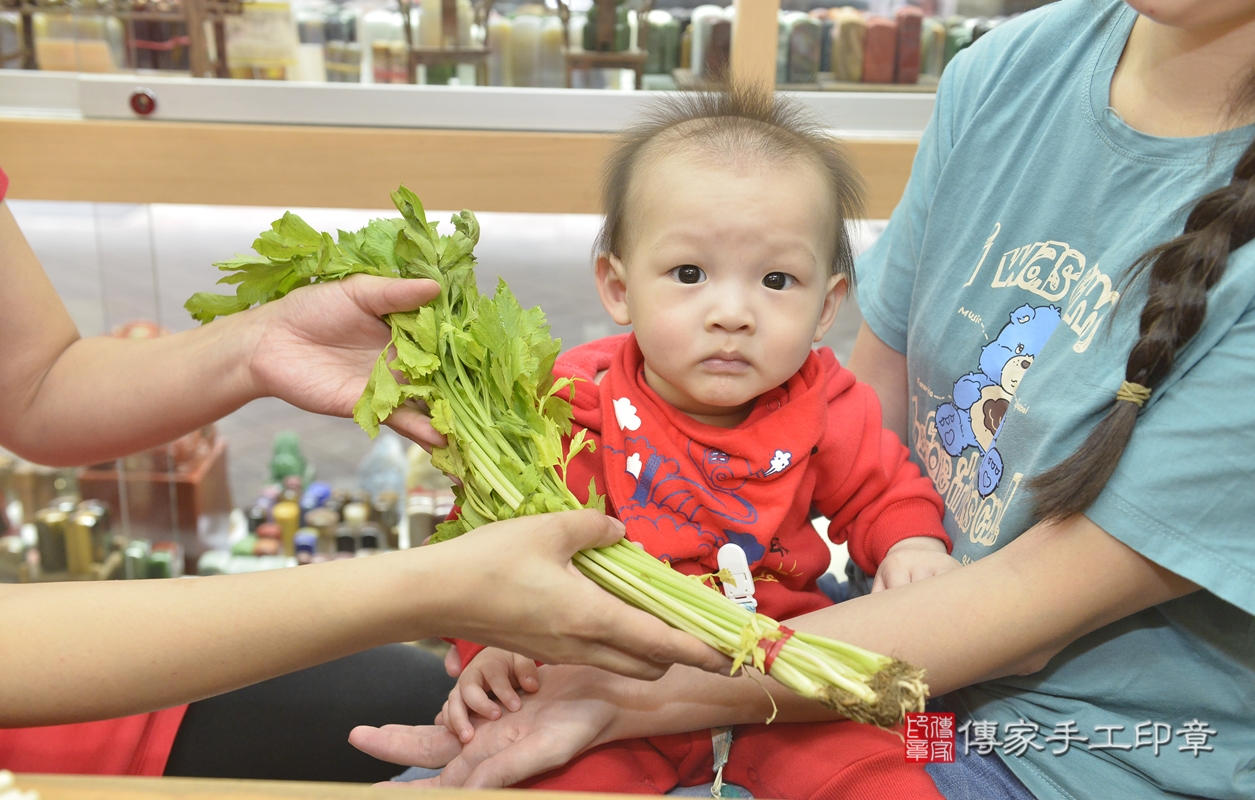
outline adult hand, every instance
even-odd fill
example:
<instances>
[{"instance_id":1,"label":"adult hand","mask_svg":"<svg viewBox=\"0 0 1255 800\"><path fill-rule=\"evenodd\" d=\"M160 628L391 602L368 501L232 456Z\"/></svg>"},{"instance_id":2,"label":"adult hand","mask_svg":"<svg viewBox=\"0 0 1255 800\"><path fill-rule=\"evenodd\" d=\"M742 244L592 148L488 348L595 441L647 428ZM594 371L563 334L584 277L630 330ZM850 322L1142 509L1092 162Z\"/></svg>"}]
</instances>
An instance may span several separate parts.
<instances>
[{"instance_id":1,"label":"adult hand","mask_svg":"<svg viewBox=\"0 0 1255 800\"><path fill-rule=\"evenodd\" d=\"M562 765L582 752L607 740L607 729L618 714L631 684L601 671L582 667L543 667L540 692L524 697L522 708L491 722L475 716L476 733L465 745L443 725L423 726L386 725L380 728L359 726L350 733L349 742L371 756L394 763L444 770L439 776L403 785L432 788L453 787L495 788L509 786Z\"/></svg>"},{"instance_id":2,"label":"adult hand","mask_svg":"<svg viewBox=\"0 0 1255 800\"><path fill-rule=\"evenodd\" d=\"M259 335L248 366L259 395L273 395L307 411L342 417L350 417L380 353L389 343L392 333L380 317L393 312L413 310L437 296L440 288L435 281L399 279L357 275L345 279L301 288L279 300L256 309ZM403 406L395 410L385 423L401 434L428 447L444 444L444 437L432 428L427 417L415 408Z\"/></svg>"},{"instance_id":3,"label":"adult hand","mask_svg":"<svg viewBox=\"0 0 1255 800\"><path fill-rule=\"evenodd\" d=\"M586 510L511 519L485 526L448 541L416 550L447 580L431 589L438 596L436 612L421 622L426 630L507 650L549 663L587 664L634 677L652 679L660 677L672 663L683 663L710 671L726 670L728 660L712 649L646 613L629 606L593 584L571 564L570 559L578 550L611 545L623 536L623 523L596 511Z\"/></svg>"}]
</instances>

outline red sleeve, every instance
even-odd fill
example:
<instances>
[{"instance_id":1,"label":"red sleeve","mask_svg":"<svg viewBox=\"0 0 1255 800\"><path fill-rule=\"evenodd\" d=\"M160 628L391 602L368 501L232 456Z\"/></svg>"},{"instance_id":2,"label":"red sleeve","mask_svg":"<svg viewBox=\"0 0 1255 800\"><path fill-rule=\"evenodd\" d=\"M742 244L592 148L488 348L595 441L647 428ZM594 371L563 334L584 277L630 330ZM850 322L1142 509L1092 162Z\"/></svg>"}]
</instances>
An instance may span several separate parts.
<instances>
[{"instance_id":1,"label":"red sleeve","mask_svg":"<svg viewBox=\"0 0 1255 800\"><path fill-rule=\"evenodd\" d=\"M7 193L7 189L9 184L9 179L2 169L0 169L0 201L3 201Z\"/></svg>"},{"instance_id":2,"label":"red sleeve","mask_svg":"<svg viewBox=\"0 0 1255 800\"><path fill-rule=\"evenodd\" d=\"M879 401L871 387L853 380L853 376L828 355L824 366L830 370L829 426L819 446L821 480L816 495L815 509L830 518L829 537L836 543L848 542L849 555L869 576L874 574L891 546L904 539L919 536L938 538L951 550L951 543L941 523L945 505L930 481L909 458L909 452L895 434L883 428Z\"/></svg>"},{"instance_id":3,"label":"red sleeve","mask_svg":"<svg viewBox=\"0 0 1255 800\"><path fill-rule=\"evenodd\" d=\"M469 641L457 639L445 639L457 649L463 672L474 657L480 652L486 648L486 646L474 643Z\"/></svg>"}]
</instances>

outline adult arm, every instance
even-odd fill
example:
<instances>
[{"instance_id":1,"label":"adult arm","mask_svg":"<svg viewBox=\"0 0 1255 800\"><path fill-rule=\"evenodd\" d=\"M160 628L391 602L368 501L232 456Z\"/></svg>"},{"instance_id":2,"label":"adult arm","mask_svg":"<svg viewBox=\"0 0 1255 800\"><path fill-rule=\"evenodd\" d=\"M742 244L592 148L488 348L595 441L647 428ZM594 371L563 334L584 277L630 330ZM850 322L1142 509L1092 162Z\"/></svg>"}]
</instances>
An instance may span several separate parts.
<instances>
[{"instance_id":1,"label":"adult arm","mask_svg":"<svg viewBox=\"0 0 1255 800\"><path fill-rule=\"evenodd\" d=\"M960 570L842 603L790 621L791 627L843 640L923 666L933 696L986 679L1035 672L1071 641L1112 621L1194 591L1197 586L1139 555L1081 515L1055 526L1037 525L999 551ZM771 713L771 704L761 687L745 678L731 679L675 668L656 683L648 685L589 670L567 668L543 672L540 692L524 698L523 709L492 722L480 722L474 738L464 749L444 728L358 728L350 741L379 758L425 766L450 765L435 782L441 785L504 786L559 765L585 749L609 741L762 721ZM767 679L782 722L831 718L832 713ZM938 608L968 610L967 615L937 615ZM981 625L971 625L972 614L978 614Z\"/></svg>"},{"instance_id":2,"label":"adult arm","mask_svg":"<svg viewBox=\"0 0 1255 800\"><path fill-rule=\"evenodd\" d=\"M357 276L349 280L300 289L282 300L181 333L149 340L123 340L106 336L82 339L6 205L0 202L0 283L4 288L0 320L0 445L30 460L49 465L73 465L97 462L159 445L224 416L253 399L272 394L308 411L349 417L379 353L389 343L389 329L378 317L394 311L410 310L430 300L439 291L436 283ZM429 442L441 440L421 414L403 407L388 423L409 438Z\"/></svg>"},{"instance_id":3,"label":"adult arm","mask_svg":"<svg viewBox=\"0 0 1255 800\"><path fill-rule=\"evenodd\" d=\"M590 510L497 522L442 544L371 557L256 574L173 580L0 586L0 728L40 725L114 717L193 701L378 645L433 636L467 637L554 663L587 663L644 678L657 678L674 660L719 670L727 661L701 643L618 601L581 576L569 562L576 550L609 544L622 537L622 524Z\"/></svg>"},{"instance_id":4,"label":"adult arm","mask_svg":"<svg viewBox=\"0 0 1255 800\"><path fill-rule=\"evenodd\" d=\"M848 367L860 381L869 385L875 390L881 404L884 428L896 433L903 442L907 442L906 429L908 414L907 403L908 393L906 356L882 341L865 322L860 325L853 351L849 360Z\"/></svg>"}]
</instances>

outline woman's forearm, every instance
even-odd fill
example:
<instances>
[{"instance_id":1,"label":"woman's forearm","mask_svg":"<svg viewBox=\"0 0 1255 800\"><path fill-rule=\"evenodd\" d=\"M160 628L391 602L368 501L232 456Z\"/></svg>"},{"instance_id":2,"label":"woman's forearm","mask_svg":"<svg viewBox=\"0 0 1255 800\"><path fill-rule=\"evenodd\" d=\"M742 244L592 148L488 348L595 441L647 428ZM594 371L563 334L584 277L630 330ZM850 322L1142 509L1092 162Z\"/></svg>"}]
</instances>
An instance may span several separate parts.
<instances>
[{"instance_id":1,"label":"woman's forearm","mask_svg":"<svg viewBox=\"0 0 1255 800\"><path fill-rule=\"evenodd\" d=\"M4 203L0 203L0 286L5 287L0 333L5 355L0 360L0 445L30 460L51 465L71 465L97 462L162 444L225 415L258 396L275 396L309 412L349 417L381 352L390 344L390 328L381 318L393 312L412 310L431 300L440 290L436 281L394 279L364 275L296 289L278 300L181 333L149 340L122 340L106 336L82 339ZM414 410L402 408L387 423L405 435L428 442L440 438Z\"/></svg>"},{"instance_id":2,"label":"woman's forearm","mask_svg":"<svg viewBox=\"0 0 1255 800\"><path fill-rule=\"evenodd\" d=\"M4 307L0 319L0 337L5 355L0 360L0 445L34 461L56 466L89 463L158 445L223 416L258 395L249 371L251 353L259 337L258 311L172 336L146 341L126 341L108 337L82 338L5 204L0 202L0 283L4 288Z\"/></svg>"},{"instance_id":3,"label":"woman's forearm","mask_svg":"<svg viewBox=\"0 0 1255 800\"><path fill-rule=\"evenodd\" d=\"M59 352L36 381L21 408L10 411L12 421L4 445L27 459L52 466L92 463L157 446L225 416L258 396L248 371L249 356L259 334L251 311L207 326L152 340L123 340L105 336L75 339Z\"/></svg>"},{"instance_id":4,"label":"woman's forearm","mask_svg":"<svg viewBox=\"0 0 1255 800\"><path fill-rule=\"evenodd\" d=\"M986 679L1035 672L1060 650L1080 636L1137 611L1192 592L1198 587L1135 553L1082 515L1060 526L1036 526L995 554L949 573L849 601L788 621L791 627L845 641L922 666L933 697ZM772 707L763 690L749 679L727 679L676 667L656 685L620 684L623 711L602 736L603 741L765 720ZM760 679L777 701L780 721L811 721L830 713L815 703L802 700L770 679ZM920 613L919 609L961 610L965 613Z\"/></svg>"},{"instance_id":5,"label":"woman's forearm","mask_svg":"<svg viewBox=\"0 0 1255 800\"><path fill-rule=\"evenodd\" d=\"M195 700L381 644L437 636L472 639L553 663L589 664L640 678L660 676L673 661L718 670L726 660L696 640L613 598L575 570L569 560L579 550L610 545L623 535L622 525L597 511L575 511L494 522L441 544L370 557L246 575L169 580L0 586L0 728L88 720L134 713Z\"/></svg>"},{"instance_id":6,"label":"woman's forearm","mask_svg":"<svg viewBox=\"0 0 1255 800\"><path fill-rule=\"evenodd\" d=\"M436 618L444 610L432 607L435 593L416 590L442 578L429 568L433 559L409 558L405 552L264 573L176 580L0 586L0 727L49 724L120 716L188 702L385 643L427 636L423 620Z\"/></svg>"}]
</instances>

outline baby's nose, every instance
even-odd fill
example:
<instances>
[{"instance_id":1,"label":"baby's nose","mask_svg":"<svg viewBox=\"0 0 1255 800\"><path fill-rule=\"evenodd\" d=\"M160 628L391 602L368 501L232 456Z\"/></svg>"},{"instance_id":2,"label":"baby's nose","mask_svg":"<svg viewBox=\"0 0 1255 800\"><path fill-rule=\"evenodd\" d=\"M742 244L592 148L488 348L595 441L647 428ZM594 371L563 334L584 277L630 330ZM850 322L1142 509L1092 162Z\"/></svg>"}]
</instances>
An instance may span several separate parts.
<instances>
[{"instance_id":1,"label":"baby's nose","mask_svg":"<svg viewBox=\"0 0 1255 800\"><path fill-rule=\"evenodd\" d=\"M754 328L754 316L747 299L735 290L729 290L722 293L718 300L708 312L707 323L712 326L728 332L744 331Z\"/></svg>"}]
</instances>

